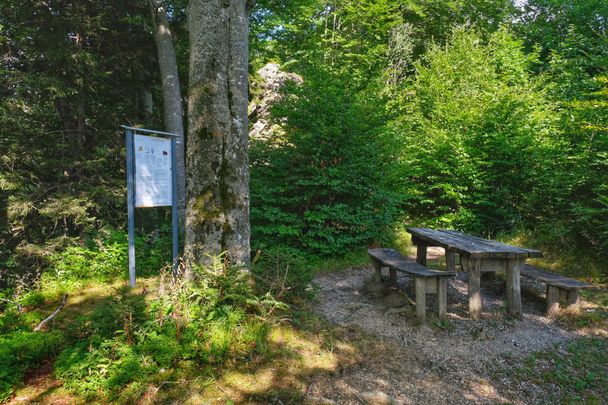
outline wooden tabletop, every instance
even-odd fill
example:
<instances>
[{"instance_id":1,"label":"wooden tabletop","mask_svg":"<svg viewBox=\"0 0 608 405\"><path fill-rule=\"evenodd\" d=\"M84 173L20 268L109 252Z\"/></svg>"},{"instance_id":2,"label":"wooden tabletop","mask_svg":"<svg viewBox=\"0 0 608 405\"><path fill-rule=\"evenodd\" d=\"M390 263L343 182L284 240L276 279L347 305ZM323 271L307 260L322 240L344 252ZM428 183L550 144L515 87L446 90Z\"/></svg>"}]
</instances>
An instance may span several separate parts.
<instances>
[{"instance_id":1,"label":"wooden tabletop","mask_svg":"<svg viewBox=\"0 0 608 405\"><path fill-rule=\"evenodd\" d=\"M520 258L543 257L543 253L537 250L518 247L499 242L465 234L459 231L438 229L437 230L426 228L408 228L407 231L412 234L412 240L414 244L425 244L429 246L439 246L451 251L474 258Z\"/></svg>"}]
</instances>

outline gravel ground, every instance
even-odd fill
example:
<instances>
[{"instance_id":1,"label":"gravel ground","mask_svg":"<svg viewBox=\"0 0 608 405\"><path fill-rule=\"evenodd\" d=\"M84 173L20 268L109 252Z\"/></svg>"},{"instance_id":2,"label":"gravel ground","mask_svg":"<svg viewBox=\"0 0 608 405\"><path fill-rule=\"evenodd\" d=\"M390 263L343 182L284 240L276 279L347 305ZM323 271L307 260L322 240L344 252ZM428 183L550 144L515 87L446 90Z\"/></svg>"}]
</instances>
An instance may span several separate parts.
<instances>
[{"instance_id":1,"label":"gravel ground","mask_svg":"<svg viewBox=\"0 0 608 405\"><path fill-rule=\"evenodd\" d=\"M372 282L373 269L369 266L317 277L315 283L319 288L317 312L331 322L352 333L362 346L361 361L333 375L315 377L309 389L311 402L325 403L393 403L416 404L500 403L506 402L520 404L543 402L543 391L532 387L513 387L509 381L495 381L491 372L533 352L556 347L578 337L579 333L566 330L544 316L544 285L522 279L523 321L508 320L505 313L505 282L500 277L482 281L483 318L479 320L470 320L467 315L467 273L460 273L448 283L448 316L446 321L440 321L435 317L437 306L435 295L427 295L427 325L417 325L414 307L409 297L414 297L414 279L398 273L398 289L390 288L385 282L379 285Z\"/></svg>"}]
</instances>

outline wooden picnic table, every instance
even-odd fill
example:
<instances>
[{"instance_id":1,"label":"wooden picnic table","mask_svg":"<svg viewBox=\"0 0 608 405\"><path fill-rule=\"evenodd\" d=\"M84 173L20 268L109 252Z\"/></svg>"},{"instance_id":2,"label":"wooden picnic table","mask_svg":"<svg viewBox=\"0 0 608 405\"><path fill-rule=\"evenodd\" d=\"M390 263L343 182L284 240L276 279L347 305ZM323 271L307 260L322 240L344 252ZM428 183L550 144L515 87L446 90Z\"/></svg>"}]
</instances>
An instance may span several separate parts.
<instances>
[{"instance_id":1,"label":"wooden picnic table","mask_svg":"<svg viewBox=\"0 0 608 405\"><path fill-rule=\"evenodd\" d=\"M468 289L469 307L470 316L475 319L481 315L482 307L480 291L481 272L505 272L507 281L507 312L512 316L520 318L522 313L520 274L528 258L537 257L544 257L541 251L509 245L499 242L478 237L451 230L420 228L408 228L407 230L412 236L412 241L417 247L417 262L426 266L426 255L428 246L437 246L445 248L447 271L455 271L455 258L458 253L464 271L469 273Z\"/></svg>"}]
</instances>

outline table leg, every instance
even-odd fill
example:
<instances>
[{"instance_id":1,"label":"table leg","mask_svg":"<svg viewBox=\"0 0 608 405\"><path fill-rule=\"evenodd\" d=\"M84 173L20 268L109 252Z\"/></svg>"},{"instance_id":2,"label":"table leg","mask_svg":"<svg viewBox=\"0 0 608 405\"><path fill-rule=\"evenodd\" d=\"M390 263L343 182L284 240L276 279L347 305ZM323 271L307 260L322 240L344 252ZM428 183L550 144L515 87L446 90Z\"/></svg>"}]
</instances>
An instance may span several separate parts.
<instances>
[{"instance_id":1,"label":"table leg","mask_svg":"<svg viewBox=\"0 0 608 405\"><path fill-rule=\"evenodd\" d=\"M520 272L525 262L525 259L507 259L506 271L507 285L507 311L509 315L518 318L522 318L521 284L520 286Z\"/></svg>"},{"instance_id":2,"label":"table leg","mask_svg":"<svg viewBox=\"0 0 608 405\"><path fill-rule=\"evenodd\" d=\"M428 245L419 243L417 246L417 255L416 262L424 266L428 265L427 264L427 246Z\"/></svg>"},{"instance_id":3,"label":"table leg","mask_svg":"<svg viewBox=\"0 0 608 405\"><path fill-rule=\"evenodd\" d=\"M477 319L481 316L482 310L482 305L480 288L481 268L481 259L468 259L468 281L469 314L472 319Z\"/></svg>"},{"instance_id":4,"label":"table leg","mask_svg":"<svg viewBox=\"0 0 608 405\"><path fill-rule=\"evenodd\" d=\"M446 270L450 272L454 272L456 271L456 267L455 252L446 250L445 254L446 262Z\"/></svg>"},{"instance_id":5,"label":"table leg","mask_svg":"<svg viewBox=\"0 0 608 405\"><path fill-rule=\"evenodd\" d=\"M390 284L392 287L396 287L397 285L397 277L395 268L389 267L389 280Z\"/></svg>"},{"instance_id":6,"label":"table leg","mask_svg":"<svg viewBox=\"0 0 608 405\"><path fill-rule=\"evenodd\" d=\"M415 301L417 318L420 323L425 323L426 305L426 279L421 277L415 277L415 285L416 303Z\"/></svg>"},{"instance_id":7,"label":"table leg","mask_svg":"<svg viewBox=\"0 0 608 405\"><path fill-rule=\"evenodd\" d=\"M438 289L437 293L438 297L438 312L439 318L444 319L447 313L447 277L440 277L438 281Z\"/></svg>"},{"instance_id":8,"label":"table leg","mask_svg":"<svg viewBox=\"0 0 608 405\"><path fill-rule=\"evenodd\" d=\"M372 259L372 267L373 265L375 271L373 280L374 280L375 283L379 283L382 281L381 264L377 261Z\"/></svg>"}]
</instances>

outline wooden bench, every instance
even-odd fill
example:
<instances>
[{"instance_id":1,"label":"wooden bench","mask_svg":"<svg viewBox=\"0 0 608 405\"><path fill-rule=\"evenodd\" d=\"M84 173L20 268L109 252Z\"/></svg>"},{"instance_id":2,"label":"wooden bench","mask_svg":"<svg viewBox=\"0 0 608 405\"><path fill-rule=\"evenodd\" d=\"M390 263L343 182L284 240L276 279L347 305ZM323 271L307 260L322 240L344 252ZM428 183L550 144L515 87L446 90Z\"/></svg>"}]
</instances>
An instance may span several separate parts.
<instances>
[{"instance_id":1,"label":"wooden bench","mask_svg":"<svg viewBox=\"0 0 608 405\"><path fill-rule=\"evenodd\" d=\"M545 271L529 265L526 265L521 271L521 276L545 283L547 287L546 292L546 296L547 306L546 313L548 317L554 317L559 313L560 300L566 301L568 310L577 310L579 303L579 293L580 289L596 288L589 284L565 277L551 272Z\"/></svg>"},{"instance_id":2,"label":"wooden bench","mask_svg":"<svg viewBox=\"0 0 608 405\"><path fill-rule=\"evenodd\" d=\"M426 293L438 293L438 311L440 319L445 317L447 312L447 277L456 276L455 272L432 270L403 256L393 249L381 248L377 249L369 249L368 252L375 270L375 282L381 282L381 271L382 267L389 267L389 277L391 284L396 285L396 271L409 274L415 276L415 285L416 297L415 301L417 318L421 323L425 321L426 311Z\"/></svg>"}]
</instances>

